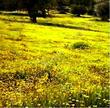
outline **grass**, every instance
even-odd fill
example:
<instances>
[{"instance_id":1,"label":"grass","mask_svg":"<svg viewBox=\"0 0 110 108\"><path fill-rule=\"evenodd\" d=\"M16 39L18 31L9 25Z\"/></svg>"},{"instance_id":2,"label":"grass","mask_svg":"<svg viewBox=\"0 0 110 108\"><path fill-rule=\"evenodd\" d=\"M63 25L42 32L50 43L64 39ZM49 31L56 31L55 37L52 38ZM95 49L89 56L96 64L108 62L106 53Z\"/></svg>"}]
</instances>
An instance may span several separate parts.
<instances>
[{"instance_id":1,"label":"grass","mask_svg":"<svg viewBox=\"0 0 110 108\"><path fill-rule=\"evenodd\" d=\"M108 30L109 26L108 22L104 22L96 21L97 18L85 15L80 18L74 17L69 14L63 15L56 14L55 17L49 18L39 18L37 24L30 23L28 16L23 16L9 15L1 14L0 17L0 79L0 106L15 107L21 107L25 106L32 107L72 107L70 106L79 107L109 107L109 67L108 63L109 59L109 51ZM89 48L78 48L83 44Z\"/></svg>"}]
</instances>

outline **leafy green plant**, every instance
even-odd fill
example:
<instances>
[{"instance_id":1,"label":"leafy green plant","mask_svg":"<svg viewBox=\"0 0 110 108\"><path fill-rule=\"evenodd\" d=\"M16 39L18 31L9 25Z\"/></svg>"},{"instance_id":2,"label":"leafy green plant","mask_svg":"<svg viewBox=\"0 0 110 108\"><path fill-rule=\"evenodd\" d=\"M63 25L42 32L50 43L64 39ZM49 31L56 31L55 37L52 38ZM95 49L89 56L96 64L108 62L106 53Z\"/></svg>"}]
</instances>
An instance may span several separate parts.
<instances>
[{"instance_id":1,"label":"leafy green plant","mask_svg":"<svg viewBox=\"0 0 110 108\"><path fill-rule=\"evenodd\" d=\"M88 49L90 47L87 43L81 42L77 42L73 44L70 46L74 49Z\"/></svg>"},{"instance_id":2,"label":"leafy green plant","mask_svg":"<svg viewBox=\"0 0 110 108\"><path fill-rule=\"evenodd\" d=\"M17 79L26 79L26 78L28 74L25 72L20 72L18 71L16 72L14 77Z\"/></svg>"}]
</instances>

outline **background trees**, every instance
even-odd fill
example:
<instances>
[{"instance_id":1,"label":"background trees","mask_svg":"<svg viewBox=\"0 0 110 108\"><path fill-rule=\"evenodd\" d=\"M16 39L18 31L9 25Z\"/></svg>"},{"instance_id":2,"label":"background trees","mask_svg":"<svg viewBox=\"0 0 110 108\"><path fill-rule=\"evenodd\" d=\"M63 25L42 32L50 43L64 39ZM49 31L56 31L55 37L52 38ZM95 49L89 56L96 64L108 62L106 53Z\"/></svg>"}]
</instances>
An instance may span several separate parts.
<instances>
[{"instance_id":1,"label":"background trees","mask_svg":"<svg viewBox=\"0 0 110 108\"><path fill-rule=\"evenodd\" d=\"M71 8L71 13L76 15L76 16L80 17L81 13L82 15L85 14L87 12L87 8L85 6L77 5L72 5Z\"/></svg>"},{"instance_id":2,"label":"background trees","mask_svg":"<svg viewBox=\"0 0 110 108\"><path fill-rule=\"evenodd\" d=\"M109 19L109 7L110 1L109 0L105 0L101 2L96 5L96 12L97 16L101 17L101 20L106 21Z\"/></svg>"},{"instance_id":3,"label":"background trees","mask_svg":"<svg viewBox=\"0 0 110 108\"><path fill-rule=\"evenodd\" d=\"M72 10L71 11L72 13L77 15L78 16L82 15L80 14L85 14L87 12L92 14L92 12L94 8L94 2L95 4L94 0L70 0L71 8ZM91 12L90 13L90 11L91 11Z\"/></svg>"},{"instance_id":4,"label":"background trees","mask_svg":"<svg viewBox=\"0 0 110 108\"><path fill-rule=\"evenodd\" d=\"M60 13L64 13L71 12L71 13L76 15L77 16L81 16L79 15L87 13L89 14L93 14L94 12L94 5L96 1L99 1L97 0L0 0L0 10L6 10L10 11L19 10L24 10L28 11L28 14L32 22L35 23L37 22L36 18L39 17L46 17L48 12L49 15L49 10L52 9L57 9ZM102 18L102 20L105 20L109 18L109 14L107 13L109 13L108 9L109 11L109 6L107 5L109 2L110 1L106 0L104 2L97 5L96 8L96 12L98 16Z\"/></svg>"},{"instance_id":5,"label":"background trees","mask_svg":"<svg viewBox=\"0 0 110 108\"><path fill-rule=\"evenodd\" d=\"M39 17L39 13L42 17L46 17L46 8L48 10L56 5L56 0L7 0L3 1L5 0L0 0L0 10L9 10L7 11L21 10L22 9L27 10L30 17L31 21L35 23L36 21L37 23L36 17Z\"/></svg>"},{"instance_id":6,"label":"background trees","mask_svg":"<svg viewBox=\"0 0 110 108\"><path fill-rule=\"evenodd\" d=\"M62 14L66 14L64 13L69 12L70 0L57 0L57 10Z\"/></svg>"}]
</instances>

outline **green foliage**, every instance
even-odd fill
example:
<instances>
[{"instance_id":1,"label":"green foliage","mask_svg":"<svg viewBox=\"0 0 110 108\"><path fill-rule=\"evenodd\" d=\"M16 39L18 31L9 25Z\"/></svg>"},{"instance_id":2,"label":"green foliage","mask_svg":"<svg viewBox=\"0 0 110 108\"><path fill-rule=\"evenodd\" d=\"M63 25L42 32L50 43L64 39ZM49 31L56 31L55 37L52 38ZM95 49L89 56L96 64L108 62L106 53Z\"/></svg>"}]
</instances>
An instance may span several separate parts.
<instances>
[{"instance_id":1,"label":"green foliage","mask_svg":"<svg viewBox=\"0 0 110 108\"><path fill-rule=\"evenodd\" d=\"M89 9L88 7L87 14L90 15L94 15L95 14L94 7L90 7Z\"/></svg>"},{"instance_id":2,"label":"green foliage","mask_svg":"<svg viewBox=\"0 0 110 108\"><path fill-rule=\"evenodd\" d=\"M80 16L82 13L82 15L86 13L87 11L87 10L85 6L77 5L73 5L71 8L71 13L77 15L75 16Z\"/></svg>"},{"instance_id":3,"label":"green foliage","mask_svg":"<svg viewBox=\"0 0 110 108\"><path fill-rule=\"evenodd\" d=\"M96 9L96 14L102 19L100 20L107 21L109 18L109 4L110 4L108 0L105 1L99 4L97 4Z\"/></svg>"},{"instance_id":4,"label":"green foliage","mask_svg":"<svg viewBox=\"0 0 110 108\"><path fill-rule=\"evenodd\" d=\"M71 46L72 48L77 49L88 49L90 47L87 43L81 42L77 42L72 45Z\"/></svg>"},{"instance_id":5,"label":"green foliage","mask_svg":"<svg viewBox=\"0 0 110 108\"><path fill-rule=\"evenodd\" d=\"M94 0L70 0L70 4L82 5L85 6L89 7L90 6L94 3Z\"/></svg>"},{"instance_id":6,"label":"green foliage","mask_svg":"<svg viewBox=\"0 0 110 108\"><path fill-rule=\"evenodd\" d=\"M94 5L95 1L93 0L70 0L70 3L72 11L71 10L72 13L77 15L80 16L80 14L85 14L86 12L90 15L93 14L94 10Z\"/></svg>"},{"instance_id":7,"label":"green foliage","mask_svg":"<svg viewBox=\"0 0 110 108\"><path fill-rule=\"evenodd\" d=\"M57 0L57 6L58 4L57 9L61 14L67 14L65 13L69 12L69 7L70 3L69 5L69 0Z\"/></svg>"},{"instance_id":8,"label":"green foliage","mask_svg":"<svg viewBox=\"0 0 110 108\"><path fill-rule=\"evenodd\" d=\"M80 93L76 95L80 96L76 98L73 93L72 95L71 93L71 97L70 95L69 100L70 106L74 106L73 105L76 107L85 107L83 106L92 107L97 107L95 108L99 107L103 107L107 106L108 108L109 102L108 97L105 97L109 95L109 91L108 88L105 87L105 88L96 87L96 91L98 92L94 92L87 94L86 95L85 91L80 91Z\"/></svg>"},{"instance_id":9,"label":"green foliage","mask_svg":"<svg viewBox=\"0 0 110 108\"><path fill-rule=\"evenodd\" d=\"M24 79L25 80L27 76L26 72L16 72L14 77L17 79Z\"/></svg>"}]
</instances>

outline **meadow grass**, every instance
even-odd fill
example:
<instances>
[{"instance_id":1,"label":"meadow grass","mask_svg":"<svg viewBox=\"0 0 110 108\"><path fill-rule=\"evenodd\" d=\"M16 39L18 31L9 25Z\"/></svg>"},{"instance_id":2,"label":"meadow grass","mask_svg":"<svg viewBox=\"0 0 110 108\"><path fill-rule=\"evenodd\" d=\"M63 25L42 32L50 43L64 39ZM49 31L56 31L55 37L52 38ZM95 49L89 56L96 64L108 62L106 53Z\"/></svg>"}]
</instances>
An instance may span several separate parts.
<instances>
[{"instance_id":1,"label":"meadow grass","mask_svg":"<svg viewBox=\"0 0 110 108\"><path fill-rule=\"evenodd\" d=\"M73 16L69 14L64 15L62 14L56 14L51 18L38 18L38 23L34 24L30 23L28 16L23 16L5 15L1 14L0 17L0 106L15 107L21 107L25 106L32 107L73 107L109 107L109 63L108 65L109 59L109 32L108 30L109 26L108 22L104 22L98 21L96 17L85 15L79 18Z\"/></svg>"}]
</instances>

